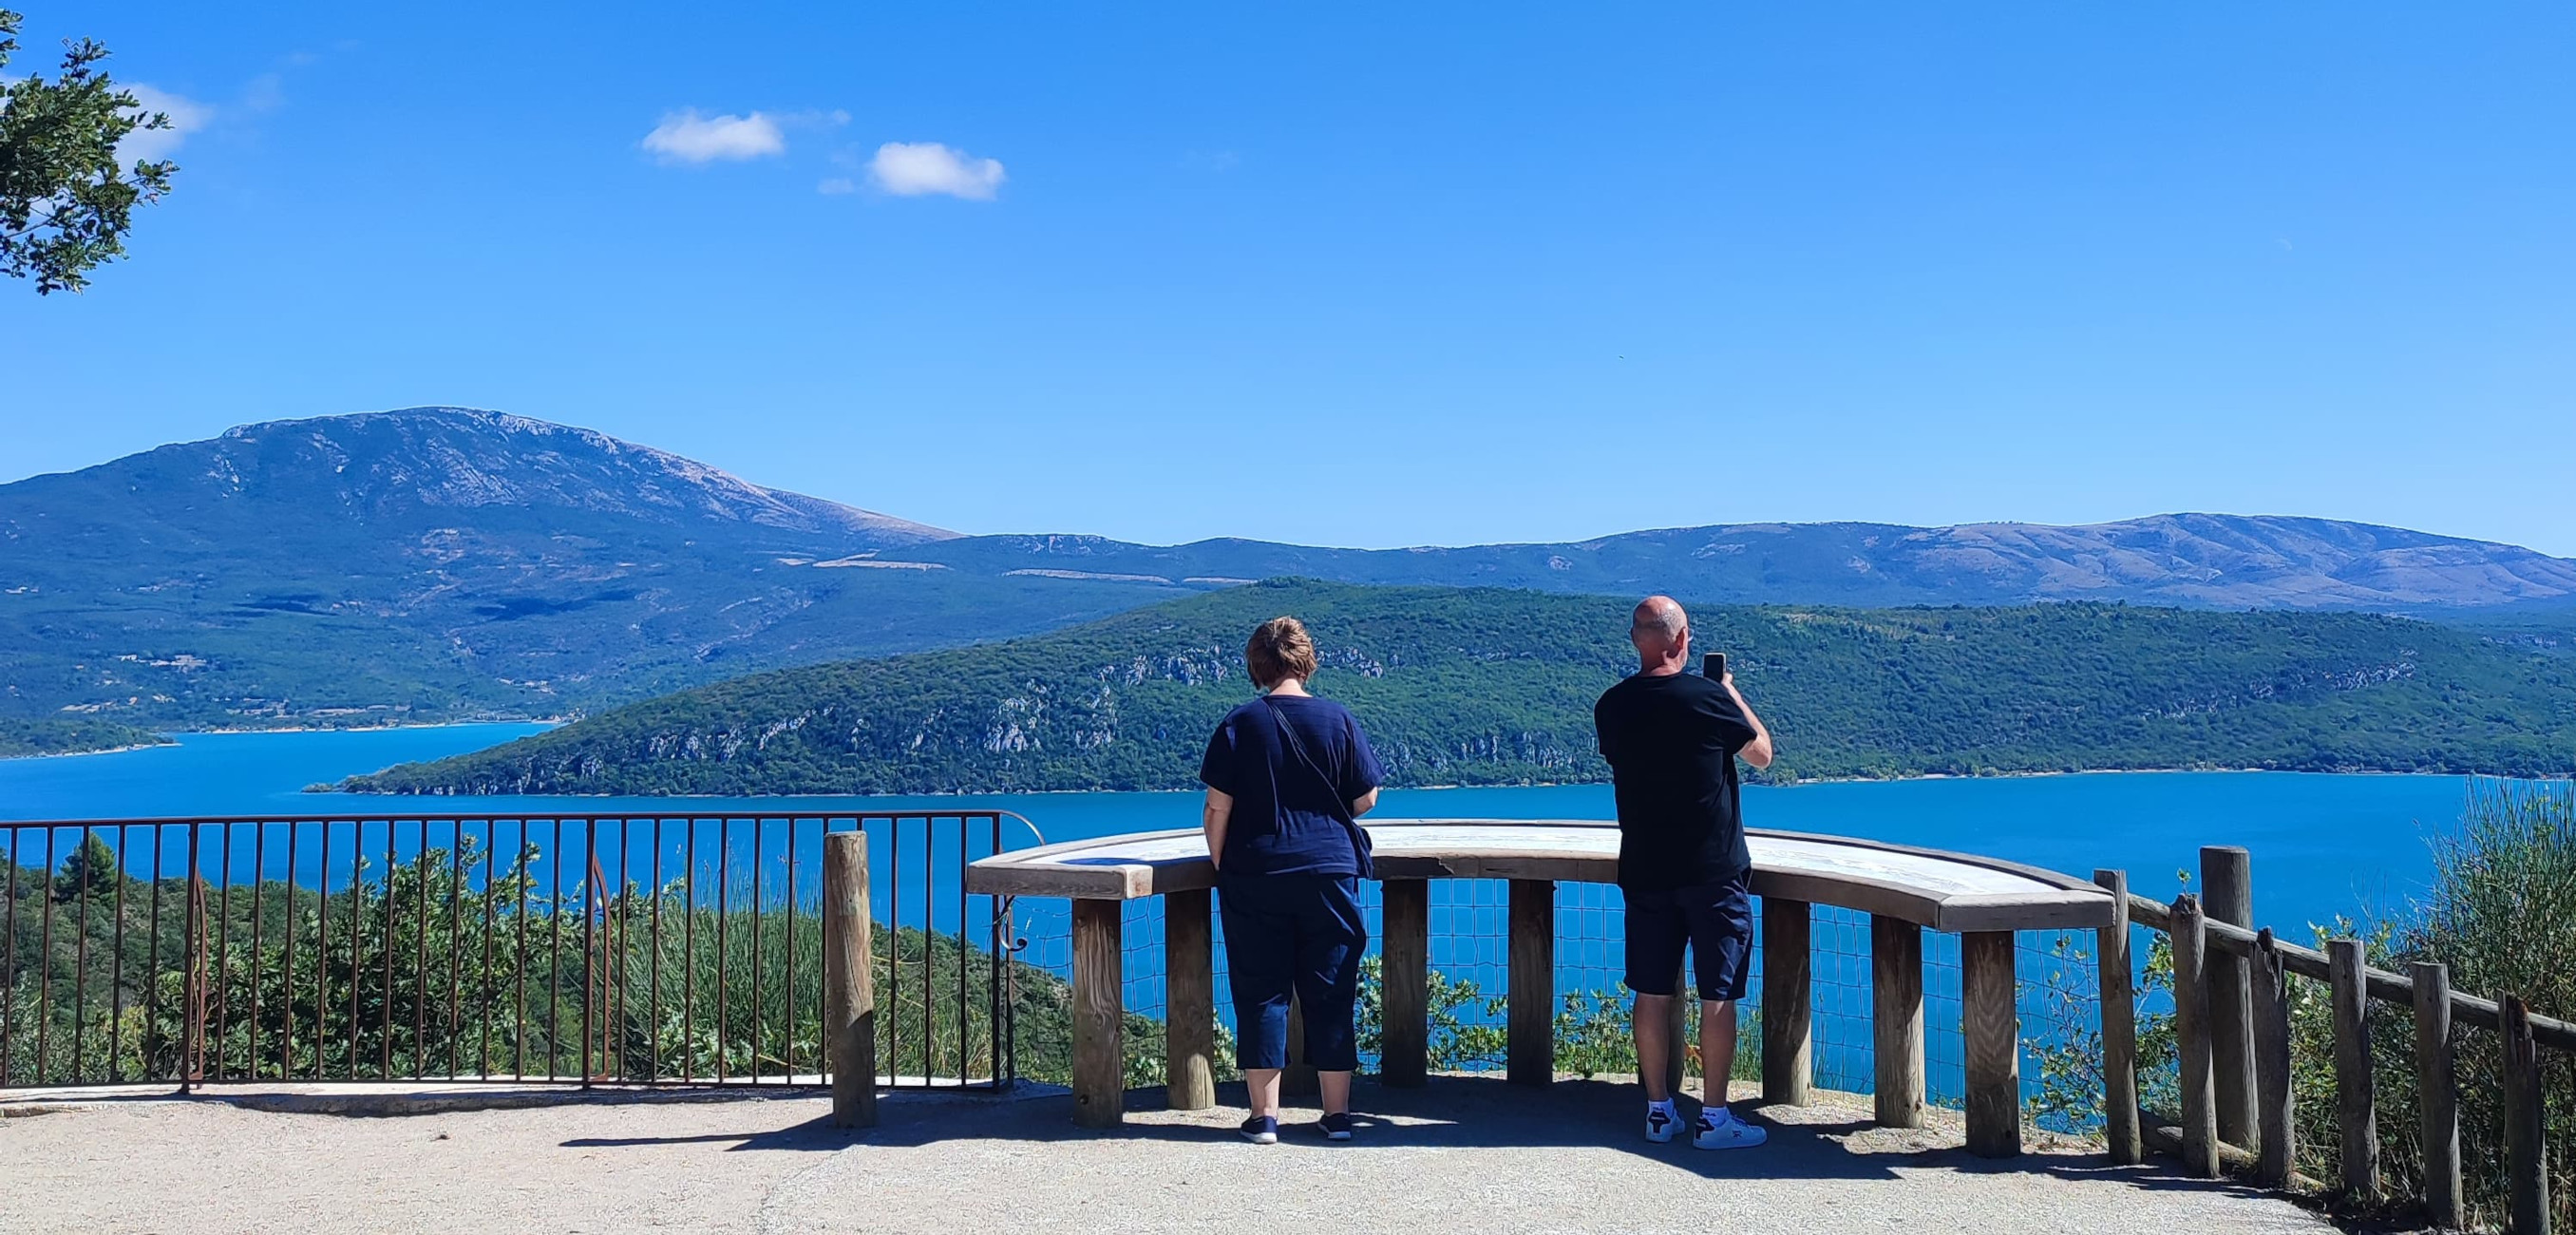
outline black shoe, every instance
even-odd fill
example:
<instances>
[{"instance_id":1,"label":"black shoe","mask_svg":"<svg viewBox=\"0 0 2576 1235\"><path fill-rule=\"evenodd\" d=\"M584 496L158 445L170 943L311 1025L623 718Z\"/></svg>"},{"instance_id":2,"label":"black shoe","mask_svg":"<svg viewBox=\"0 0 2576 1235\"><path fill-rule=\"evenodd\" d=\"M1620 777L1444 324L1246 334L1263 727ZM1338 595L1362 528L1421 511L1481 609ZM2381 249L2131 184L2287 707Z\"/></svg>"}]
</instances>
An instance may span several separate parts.
<instances>
[{"instance_id":1,"label":"black shoe","mask_svg":"<svg viewBox=\"0 0 2576 1235\"><path fill-rule=\"evenodd\" d=\"M1347 1141L1353 1138L1353 1119L1349 1113L1330 1113L1321 1117L1320 1126L1326 1137L1334 1141Z\"/></svg>"},{"instance_id":2,"label":"black shoe","mask_svg":"<svg viewBox=\"0 0 2576 1235\"><path fill-rule=\"evenodd\" d=\"M1278 1120L1274 1117L1255 1116L1245 1119L1238 1130L1244 1138L1256 1144L1275 1144L1278 1139Z\"/></svg>"}]
</instances>

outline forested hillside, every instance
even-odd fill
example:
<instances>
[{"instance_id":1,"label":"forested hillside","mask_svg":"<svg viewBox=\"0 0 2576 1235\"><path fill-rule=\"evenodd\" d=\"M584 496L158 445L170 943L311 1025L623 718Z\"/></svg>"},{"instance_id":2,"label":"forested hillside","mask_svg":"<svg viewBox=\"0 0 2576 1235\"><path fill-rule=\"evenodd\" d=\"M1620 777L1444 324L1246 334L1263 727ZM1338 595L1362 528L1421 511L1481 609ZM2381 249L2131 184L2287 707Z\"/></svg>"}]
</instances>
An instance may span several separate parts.
<instances>
[{"instance_id":1,"label":"forested hillside","mask_svg":"<svg viewBox=\"0 0 2576 1235\"><path fill-rule=\"evenodd\" d=\"M753 794L1184 788L1192 784L1205 736L1223 711L1251 696L1239 658L1243 636L1260 619L1291 612L1310 622L1326 665L1314 688L1356 709L1399 786L1601 780L1588 709L1601 690L1633 666L1624 635L1628 600L1486 589L1371 588L1278 581L1192 597L1043 636L986 646L759 674L644 702L486 752L359 779L352 787L392 792ZM2565 770L2576 747L2576 661L2498 644L2448 627L2366 614L2236 613L2066 603L2006 608L1703 607L1693 613L1702 649L1728 652L1742 686L1781 737L1772 779L2125 768L2239 767L2527 773Z\"/></svg>"},{"instance_id":2,"label":"forested hillside","mask_svg":"<svg viewBox=\"0 0 2576 1235\"><path fill-rule=\"evenodd\" d=\"M170 739L152 731L112 722L81 718L26 720L0 719L0 758L104 751L168 743Z\"/></svg>"}]
</instances>

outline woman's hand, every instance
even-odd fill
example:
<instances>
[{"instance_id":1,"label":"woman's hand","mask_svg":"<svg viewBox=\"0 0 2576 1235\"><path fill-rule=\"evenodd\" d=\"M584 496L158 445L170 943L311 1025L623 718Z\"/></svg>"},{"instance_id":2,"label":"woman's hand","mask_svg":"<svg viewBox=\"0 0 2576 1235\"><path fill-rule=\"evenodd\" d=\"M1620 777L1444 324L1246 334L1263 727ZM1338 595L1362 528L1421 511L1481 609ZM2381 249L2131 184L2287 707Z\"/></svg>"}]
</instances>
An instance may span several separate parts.
<instances>
[{"instance_id":1,"label":"woman's hand","mask_svg":"<svg viewBox=\"0 0 2576 1235\"><path fill-rule=\"evenodd\" d=\"M1225 847L1226 831L1233 803L1232 796L1210 786L1206 791L1203 809L1203 828L1212 867L1221 868L1222 856Z\"/></svg>"}]
</instances>

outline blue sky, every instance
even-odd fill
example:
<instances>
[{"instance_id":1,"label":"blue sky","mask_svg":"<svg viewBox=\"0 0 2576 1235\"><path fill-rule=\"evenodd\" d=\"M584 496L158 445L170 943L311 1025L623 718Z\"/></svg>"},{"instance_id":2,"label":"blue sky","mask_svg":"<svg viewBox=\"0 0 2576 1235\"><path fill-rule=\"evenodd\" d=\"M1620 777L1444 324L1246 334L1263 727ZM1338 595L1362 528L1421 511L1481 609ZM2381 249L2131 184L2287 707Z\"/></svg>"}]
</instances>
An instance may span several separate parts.
<instances>
[{"instance_id":1,"label":"blue sky","mask_svg":"<svg viewBox=\"0 0 2576 1235\"><path fill-rule=\"evenodd\" d=\"M1640 527L1751 520L2096 521L2180 508L2311 514L2395 523L2576 553L2576 74L2576 8L2545 4L1120 6L616 6L80 5L30 0L25 72L67 33L108 41L115 71L186 110L177 189L84 296L0 287L0 480L68 468L251 421L440 402L485 406L600 428L780 485L967 531L1086 531L1157 542L1228 534L1359 546L1574 538Z\"/></svg>"}]
</instances>

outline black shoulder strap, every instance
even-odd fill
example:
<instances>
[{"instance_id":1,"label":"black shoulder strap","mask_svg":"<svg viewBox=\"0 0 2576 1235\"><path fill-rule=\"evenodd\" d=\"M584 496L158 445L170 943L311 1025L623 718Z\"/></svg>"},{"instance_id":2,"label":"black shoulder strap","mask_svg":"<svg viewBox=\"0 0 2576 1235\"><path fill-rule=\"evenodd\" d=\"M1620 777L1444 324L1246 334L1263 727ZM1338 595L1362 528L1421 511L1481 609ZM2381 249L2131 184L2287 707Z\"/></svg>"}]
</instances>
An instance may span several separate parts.
<instances>
[{"instance_id":1,"label":"black shoulder strap","mask_svg":"<svg viewBox=\"0 0 2576 1235\"><path fill-rule=\"evenodd\" d=\"M1341 799L1339 777L1324 769L1311 756L1301 738L1283 710L1265 694L1261 699L1269 711L1283 743L1298 762L1324 783L1328 797L1334 804L1334 814L1346 822L1355 823L1349 816L1348 804Z\"/></svg>"},{"instance_id":2,"label":"black shoulder strap","mask_svg":"<svg viewBox=\"0 0 2576 1235\"><path fill-rule=\"evenodd\" d=\"M1362 878L1374 878L1373 847L1368 834L1351 812L1350 805L1342 796L1340 778L1320 767L1311 756L1283 710L1266 694L1260 697L1267 707L1280 734L1282 743L1309 772L1323 781L1333 815L1350 833Z\"/></svg>"}]
</instances>

